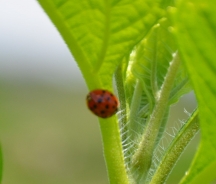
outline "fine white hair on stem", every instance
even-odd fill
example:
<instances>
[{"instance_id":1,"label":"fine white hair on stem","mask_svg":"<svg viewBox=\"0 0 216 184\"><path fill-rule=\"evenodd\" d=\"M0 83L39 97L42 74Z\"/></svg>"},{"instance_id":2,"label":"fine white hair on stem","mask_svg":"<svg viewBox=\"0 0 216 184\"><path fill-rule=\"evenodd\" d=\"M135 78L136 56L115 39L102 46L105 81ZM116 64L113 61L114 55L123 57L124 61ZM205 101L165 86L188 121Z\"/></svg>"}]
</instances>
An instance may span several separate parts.
<instances>
[{"instance_id":1,"label":"fine white hair on stem","mask_svg":"<svg viewBox=\"0 0 216 184\"><path fill-rule=\"evenodd\" d=\"M184 107L184 113L188 115L189 118L191 116L191 112L190 114Z\"/></svg>"},{"instance_id":2,"label":"fine white hair on stem","mask_svg":"<svg viewBox=\"0 0 216 184\"><path fill-rule=\"evenodd\" d=\"M186 120L179 120L175 122L174 121L174 125L168 128L166 128L166 130L161 138L161 139L158 145L153 154L153 158L151 167L148 174L146 182L151 181L151 179L153 176L156 170L156 169L160 163L166 151L166 150L171 142L178 134L178 133L186 123ZM187 113L187 115L191 115L191 113Z\"/></svg>"}]
</instances>

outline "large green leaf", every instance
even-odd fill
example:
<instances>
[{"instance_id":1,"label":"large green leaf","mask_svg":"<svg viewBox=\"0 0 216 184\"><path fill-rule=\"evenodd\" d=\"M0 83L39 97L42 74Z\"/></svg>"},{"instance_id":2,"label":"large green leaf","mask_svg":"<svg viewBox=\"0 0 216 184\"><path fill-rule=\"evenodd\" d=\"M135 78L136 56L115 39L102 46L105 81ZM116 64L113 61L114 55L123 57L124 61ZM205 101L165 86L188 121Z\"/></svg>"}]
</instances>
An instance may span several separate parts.
<instances>
[{"instance_id":1,"label":"large green leaf","mask_svg":"<svg viewBox=\"0 0 216 184\"><path fill-rule=\"evenodd\" d=\"M216 110L215 106L216 102L216 83L215 85L216 74L216 21L215 17L216 7L215 1L211 0L181 0L177 5L177 9L173 10L174 14L175 31L181 55L185 65L190 75L191 80L194 87L199 106L200 114L201 138L201 144L191 167L182 181L182 183L208 183L216 178L215 172L216 170L216 141L215 137L216 131Z\"/></svg>"},{"instance_id":2,"label":"large green leaf","mask_svg":"<svg viewBox=\"0 0 216 184\"><path fill-rule=\"evenodd\" d=\"M122 60L124 56L131 52L132 48L142 39L153 25L160 19L164 11L160 8L160 4L156 2L148 0L147 1L139 0L134 1L128 0L90 0L86 1L82 0L38 0L59 30L77 62L90 89L102 86L112 89L112 76L117 66ZM95 76L100 76L100 79L94 80Z\"/></svg>"}]
</instances>

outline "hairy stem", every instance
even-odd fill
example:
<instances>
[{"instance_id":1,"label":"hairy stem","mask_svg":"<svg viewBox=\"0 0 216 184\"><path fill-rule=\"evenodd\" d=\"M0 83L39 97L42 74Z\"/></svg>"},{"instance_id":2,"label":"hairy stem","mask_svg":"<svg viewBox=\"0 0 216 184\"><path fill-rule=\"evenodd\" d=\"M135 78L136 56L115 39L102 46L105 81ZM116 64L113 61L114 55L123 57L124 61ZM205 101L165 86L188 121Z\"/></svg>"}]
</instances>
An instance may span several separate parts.
<instances>
[{"instance_id":1,"label":"hairy stem","mask_svg":"<svg viewBox=\"0 0 216 184\"><path fill-rule=\"evenodd\" d=\"M119 103L120 103L119 110L119 117L120 117L119 121L121 132L122 137L122 141L124 144L128 144L124 141L126 141L128 131L127 122L127 118L126 113L127 115L126 102L125 91L124 86L123 73L122 62L117 68L114 77L115 77L116 87L118 95Z\"/></svg>"},{"instance_id":2,"label":"hairy stem","mask_svg":"<svg viewBox=\"0 0 216 184\"><path fill-rule=\"evenodd\" d=\"M153 51L154 53L152 54L153 58L151 64L151 82L152 92L155 99L156 99L157 95L158 88L157 79L157 59L156 59L158 48L157 50L158 36L158 29L155 29L155 31L153 35L154 38L152 38L156 41L153 42Z\"/></svg>"},{"instance_id":3,"label":"hairy stem","mask_svg":"<svg viewBox=\"0 0 216 184\"><path fill-rule=\"evenodd\" d=\"M150 184L161 184L165 183L169 175L176 163L188 144L196 134L197 133L199 129L198 110L199 109L196 109L191 116L180 130L176 137L173 139L163 157L155 172L151 181Z\"/></svg>"},{"instance_id":4,"label":"hairy stem","mask_svg":"<svg viewBox=\"0 0 216 184\"><path fill-rule=\"evenodd\" d=\"M110 184L129 184L129 180L125 166L124 158L122 148L121 139L120 135L119 126L116 118L115 116L105 120L100 118L100 127L102 135L103 142L104 154L110 182Z\"/></svg>"},{"instance_id":5,"label":"hairy stem","mask_svg":"<svg viewBox=\"0 0 216 184\"><path fill-rule=\"evenodd\" d=\"M138 146L138 148L133 156L132 161L132 168L137 172L139 172L139 180L144 181L149 169L151 165L152 157L155 145L162 120L167 108L168 101L170 93L171 90L175 79L176 74L180 64L180 59L178 55L179 54L176 54L173 60L170 64L168 71L164 80L158 100L155 105L155 107L144 132L141 140Z\"/></svg>"},{"instance_id":6,"label":"hairy stem","mask_svg":"<svg viewBox=\"0 0 216 184\"><path fill-rule=\"evenodd\" d=\"M130 108L129 123L129 128L130 132L129 136L131 136L132 141L135 137L135 133L137 132L136 129L137 128L136 125L137 122L136 119L138 112L140 106L142 93L143 89L142 87L142 83L138 78L135 88L134 93L132 99Z\"/></svg>"}]
</instances>

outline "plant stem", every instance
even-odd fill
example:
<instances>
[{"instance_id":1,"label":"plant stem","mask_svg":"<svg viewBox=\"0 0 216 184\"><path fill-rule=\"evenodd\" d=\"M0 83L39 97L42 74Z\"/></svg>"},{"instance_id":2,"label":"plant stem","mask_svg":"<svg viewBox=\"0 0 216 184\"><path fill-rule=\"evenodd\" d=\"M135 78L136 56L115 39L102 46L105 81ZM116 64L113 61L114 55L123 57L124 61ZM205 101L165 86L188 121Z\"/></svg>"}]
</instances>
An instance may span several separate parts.
<instances>
[{"instance_id":1,"label":"plant stem","mask_svg":"<svg viewBox=\"0 0 216 184\"><path fill-rule=\"evenodd\" d=\"M153 95L156 100L157 96L158 89L157 78L157 58L156 60L157 56L157 50L158 52L157 46L158 40L157 42L158 38L158 25L156 29L155 28L153 34L153 38L155 41L153 43L153 51L152 56L151 69L152 73L151 71L151 86Z\"/></svg>"},{"instance_id":2,"label":"plant stem","mask_svg":"<svg viewBox=\"0 0 216 184\"><path fill-rule=\"evenodd\" d=\"M124 144L127 137L128 129L126 124L127 122L127 118L126 113L127 115L126 102L125 91L124 87L123 72L122 63L120 63L120 64L117 68L115 72L115 77L116 87L118 95L119 103L120 103L119 110L120 112L119 117L120 130L121 128L122 142L124 142Z\"/></svg>"},{"instance_id":3,"label":"plant stem","mask_svg":"<svg viewBox=\"0 0 216 184\"><path fill-rule=\"evenodd\" d=\"M169 121L167 121L169 117L170 106L167 106L167 108L165 112L162 121L161 119L160 127L160 131L158 133L157 139L155 145L155 147L157 147L163 135L166 128L167 122Z\"/></svg>"},{"instance_id":4,"label":"plant stem","mask_svg":"<svg viewBox=\"0 0 216 184\"><path fill-rule=\"evenodd\" d=\"M156 184L154 183L161 184L165 183L168 177L174 166L185 149L188 144L196 134L197 133L199 129L198 116L198 109L196 109L191 116L187 121L183 127L181 129L177 135L172 141L169 146L167 150L164 154L164 156L161 161L156 170L150 183L151 184Z\"/></svg>"},{"instance_id":5,"label":"plant stem","mask_svg":"<svg viewBox=\"0 0 216 184\"><path fill-rule=\"evenodd\" d=\"M140 106L142 93L143 89L142 86L142 82L138 79L136 84L134 92L131 103L130 110L129 121L128 119L129 123L129 131L130 129L129 135L131 138L131 140L134 140L136 131L136 123L137 123L136 119L138 112Z\"/></svg>"},{"instance_id":6,"label":"plant stem","mask_svg":"<svg viewBox=\"0 0 216 184\"><path fill-rule=\"evenodd\" d=\"M174 82L177 71L180 64L180 59L178 55L177 53L171 63L161 88L161 92L152 114L147 125L146 129L145 129L137 150L133 156L132 160L132 164L133 170L140 173L139 178L140 180L144 181L149 169L151 165L153 152L155 147L155 143L157 139L158 134L163 117L167 109L167 106L170 93L171 90Z\"/></svg>"},{"instance_id":7,"label":"plant stem","mask_svg":"<svg viewBox=\"0 0 216 184\"><path fill-rule=\"evenodd\" d=\"M123 153L120 135L119 126L117 122L117 120L115 116L105 120L100 118L100 127L102 135L103 143L104 154L106 162L110 184L129 184L129 180L125 166Z\"/></svg>"}]
</instances>

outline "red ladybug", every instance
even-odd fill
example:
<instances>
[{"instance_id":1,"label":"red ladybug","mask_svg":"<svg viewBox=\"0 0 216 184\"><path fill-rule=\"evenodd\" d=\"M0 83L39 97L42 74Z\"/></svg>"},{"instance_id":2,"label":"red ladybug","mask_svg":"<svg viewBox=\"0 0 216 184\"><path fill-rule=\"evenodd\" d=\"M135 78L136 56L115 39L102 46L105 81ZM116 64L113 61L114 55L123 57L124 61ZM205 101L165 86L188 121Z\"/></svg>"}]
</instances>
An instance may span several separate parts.
<instances>
[{"instance_id":1,"label":"red ladybug","mask_svg":"<svg viewBox=\"0 0 216 184\"><path fill-rule=\"evenodd\" d=\"M102 118L106 118L110 117L116 113L118 109L118 101L116 97L110 92L106 90L98 89L91 91L87 96L86 101L87 99L87 105L90 110L96 115Z\"/></svg>"}]
</instances>

